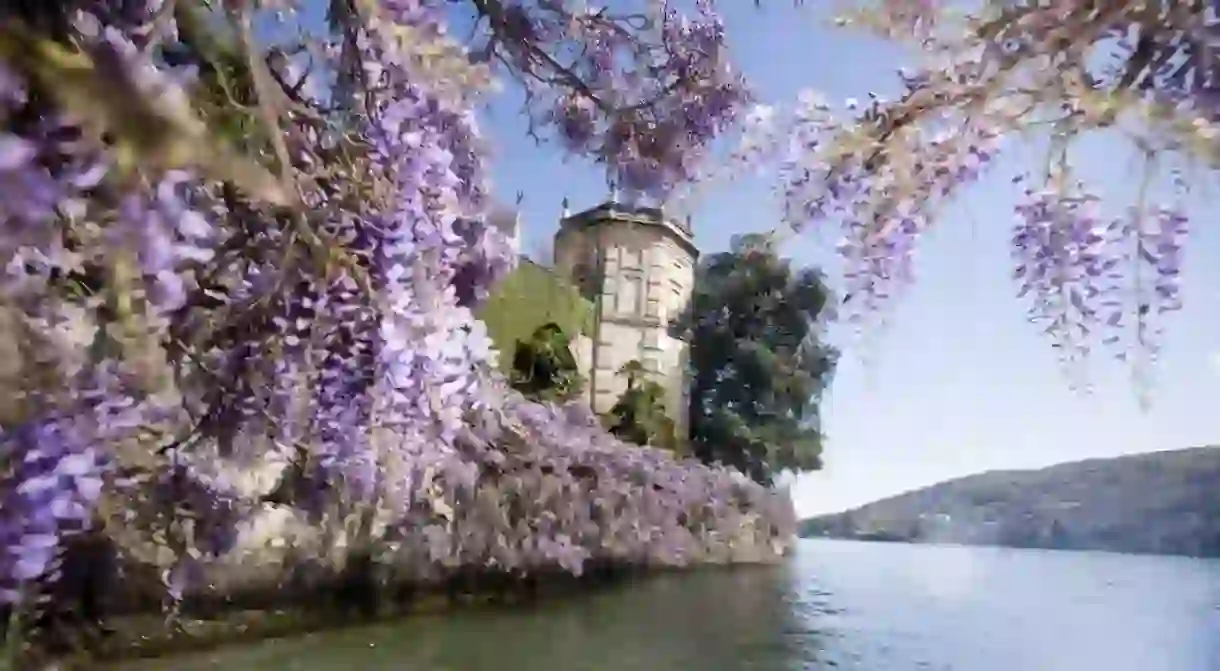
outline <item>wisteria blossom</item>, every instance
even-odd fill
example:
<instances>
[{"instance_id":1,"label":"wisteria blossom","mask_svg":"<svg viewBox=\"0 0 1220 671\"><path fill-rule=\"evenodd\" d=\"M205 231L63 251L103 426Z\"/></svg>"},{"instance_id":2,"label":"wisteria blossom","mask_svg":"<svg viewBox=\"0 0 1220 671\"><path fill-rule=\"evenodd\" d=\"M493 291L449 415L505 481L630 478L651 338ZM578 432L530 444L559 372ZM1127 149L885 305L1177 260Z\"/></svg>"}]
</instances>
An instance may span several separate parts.
<instances>
[{"instance_id":1,"label":"wisteria blossom","mask_svg":"<svg viewBox=\"0 0 1220 671\"><path fill-rule=\"evenodd\" d=\"M893 97L837 102L809 92L789 104L761 105L730 57L716 3L648 1L598 7L574 1L453 3L436 0L347 0L329 3L324 27L302 2L85 1L21 4L0 15L0 432L0 604L34 604L53 585L64 550L82 533L106 533L124 558L159 574L171 611L233 564L269 562L270 550L243 545L270 505L302 528L279 535L300 542L285 562L307 557L337 570L359 551L412 579L469 566L513 572L560 569L574 574L601 560L651 565L733 560L754 547L783 546L794 530L790 499L747 482L733 471L618 442L585 407L534 403L509 390L476 310L516 261L512 243L491 220L494 198L475 106L499 77L522 86L532 133L599 164L623 194L660 200L711 174L715 141L736 127L745 140L729 163L774 169L786 229L832 231L845 266L843 315L864 325L913 282L918 245L956 194L981 178L1030 128L1050 128L1053 150L1069 156L1073 137L1096 130L1128 138L1160 167L1216 161L1216 9L1207 3L983 2L969 14L927 0L890 0L862 5L840 23L917 46ZM1066 158L1018 179L1011 248L1016 291L1069 367L1099 344L1144 367L1155 359L1166 317L1181 306L1185 181L1174 171L1170 201L1139 197L1115 211L1073 173ZM449 22L464 7L473 37L458 39Z\"/></svg>"},{"instance_id":2,"label":"wisteria blossom","mask_svg":"<svg viewBox=\"0 0 1220 671\"><path fill-rule=\"evenodd\" d=\"M1013 274L1032 321L1050 337L1066 368L1074 374L1090 350L1105 345L1131 364L1142 387L1158 351L1167 316L1183 304L1178 285L1186 235L1184 166L1201 163L1208 172L1216 167L1215 86L1217 55L1211 46L1220 20L1213 3L1174 4L1061 2L1047 3L981 2L969 8L921 0L864 1L839 16L838 25L912 46L913 59L895 72L901 90L891 99L833 102L809 91L794 105L760 106L746 114L740 147L733 155L734 165L777 167L777 192L783 203L787 227L835 234L846 270L844 315L858 323L882 314L892 299L913 281L912 254L945 207L1015 146L1040 135L1051 139L1047 170L1019 176L1012 239ZM1149 184L1126 202L1102 201L1070 171L1073 140L1092 131L1110 134L1115 142L1130 142L1145 158Z\"/></svg>"},{"instance_id":3,"label":"wisteria blossom","mask_svg":"<svg viewBox=\"0 0 1220 671\"><path fill-rule=\"evenodd\" d=\"M586 408L532 403L509 389L476 309L517 261L512 244L491 218L492 192L474 106L495 75L515 78L531 91L529 115L537 130L602 163L625 190L658 198L696 175L713 139L733 122L750 96L724 49L724 29L712 2L701 1L689 16L662 2L624 16L571 3L474 3L476 42L461 45L448 35L449 3L420 0L355 0L333 3L325 31L304 30L295 3L227 3L214 11L189 2L88 0L65 8L54 2L4 14L0 26L0 258L0 326L10 365L0 378L0 607L43 602L75 537L88 533L109 537L124 561L159 575L169 615L238 566L291 560L268 549L300 540L291 557L340 569L357 553L373 555L392 573L409 581L467 566L510 572L561 570L580 575L589 561L679 565L731 560L754 547L778 557L795 529L790 500L723 469L617 441ZM257 546L269 505L302 528Z\"/></svg>"}]
</instances>

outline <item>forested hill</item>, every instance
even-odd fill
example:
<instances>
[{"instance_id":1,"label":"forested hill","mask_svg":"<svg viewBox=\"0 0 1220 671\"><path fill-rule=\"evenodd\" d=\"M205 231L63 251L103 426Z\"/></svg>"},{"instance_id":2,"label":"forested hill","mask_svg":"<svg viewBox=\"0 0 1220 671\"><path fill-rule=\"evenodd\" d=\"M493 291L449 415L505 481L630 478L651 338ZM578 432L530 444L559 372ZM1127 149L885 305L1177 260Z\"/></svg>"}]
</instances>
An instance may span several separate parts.
<instances>
[{"instance_id":1,"label":"forested hill","mask_svg":"<svg viewBox=\"0 0 1220 671\"><path fill-rule=\"evenodd\" d=\"M1039 470L1017 471L993 471L957 479L879 501L846 512L803 520L800 531L801 536L1062 549L1100 550L1220 557L1220 447L1202 447L1061 464Z\"/></svg>"}]
</instances>

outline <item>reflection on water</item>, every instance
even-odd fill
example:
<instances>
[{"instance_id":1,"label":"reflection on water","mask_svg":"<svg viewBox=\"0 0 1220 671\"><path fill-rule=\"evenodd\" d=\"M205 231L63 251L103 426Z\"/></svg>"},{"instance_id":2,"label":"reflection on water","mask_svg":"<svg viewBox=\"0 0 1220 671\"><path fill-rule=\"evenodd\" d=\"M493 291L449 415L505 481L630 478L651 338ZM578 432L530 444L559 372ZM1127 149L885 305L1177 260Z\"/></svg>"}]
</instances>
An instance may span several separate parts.
<instances>
[{"instance_id":1,"label":"reflection on water","mask_svg":"<svg viewBox=\"0 0 1220 671\"><path fill-rule=\"evenodd\" d=\"M974 671L1220 671L1220 562L1182 558L990 548L919 546L823 541L806 543L795 561L794 573L804 576L803 589L822 588L833 613L805 598L803 618L820 631L827 651L820 661L840 668L887 671L924 669Z\"/></svg>"},{"instance_id":2,"label":"reflection on water","mask_svg":"<svg viewBox=\"0 0 1220 671\"><path fill-rule=\"evenodd\" d=\"M813 669L1003 671L1220 671L1220 563L1174 558L819 541L804 543L795 559L781 567L666 575L628 586L530 608L411 619L388 625L279 641L187 659L164 660L143 668L179 671L230 668L258 671L341 669L427 671L793 671Z\"/></svg>"},{"instance_id":3,"label":"reflection on water","mask_svg":"<svg viewBox=\"0 0 1220 671\"><path fill-rule=\"evenodd\" d=\"M156 668L180 670L212 668L315 671L325 669L453 671L533 671L552 669L567 671L621 671L659 669L722 671L812 669L818 637L804 626L793 608L794 582L791 564L782 566L666 575L576 598L545 602L533 607L409 619L395 624L274 642L187 660L163 660Z\"/></svg>"}]
</instances>

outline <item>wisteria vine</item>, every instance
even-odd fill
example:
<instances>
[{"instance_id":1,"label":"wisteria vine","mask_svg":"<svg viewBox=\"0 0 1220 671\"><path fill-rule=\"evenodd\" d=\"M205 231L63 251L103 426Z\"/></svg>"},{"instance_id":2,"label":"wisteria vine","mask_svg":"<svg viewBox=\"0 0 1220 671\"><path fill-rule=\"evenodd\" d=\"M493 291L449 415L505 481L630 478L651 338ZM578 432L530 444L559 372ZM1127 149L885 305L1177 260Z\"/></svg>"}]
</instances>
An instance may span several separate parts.
<instances>
[{"instance_id":1,"label":"wisteria vine","mask_svg":"<svg viewBox=\"0 0 1220 671\"><path fill-rule=\"evenodd\" d=\"M218 7L182 0L89 0L71 5L27 3L0 13L0 261L0 321L7 365L0 378L0 605L28 608L46 594L75 535L101 533L115 542L125 561L157 570L172 610L234 564L269 564L290 537L291 556L343 565L345 552L370 552L411 580L461 565L523 572L556 567L578 574L587 560L674 564L730 560L753 547L780 554L796 524L786 494L763 490L730 470L683 461L664 451L625 445L605 432L586 409L533 404L511 391L494 366L493 346L473 311L516 261L506 236L489 218L490 194L473 103L495 69L527 84L535 127L552 129L574 151L599 159L632 191L657 194L690 177L710 140L731 122L749 95L723 54L723 27L707 0L690 19L661 3L624 16L557 2L526 4L471 0L479 40L473 52L447 35L449 4L424 0L335 0L321 32L306 19L310 3L237 1ZM281 525L268 527L269 506L278 509Z\"/></svg>"},{"instance_id":2,"label":"wisteria vine","mask_svg":"<svg viewBox=\"0 0 1220 671\"><path fill-rule=\"evenodd\" d=\"M210 582L198 576L235 562L267 563L274 553L251 539L293 537L293 555L332 558L359 546L412 575L472 565L514 570L556 567L578 573L590 559L677 564L723 558L791 536L791 502L724 469L683 462L666 452L624 445L603 432L583 408L534 404L511 392L494 366L493 346L473 311L516 261L507 238L488 216L492 198L473 104L497 74L522 85L532 130L604 165L614 182L628 192L659 198L699 176L715 139L740 121L748 128L738 161L777 162L786 223L797 230L830 222L841 232L847 314L858 321L880 312L913 278L912 257L942 204L993 166L1009 138L1036 125L1050 128L1056 153L1087 130L1125 134L1149 157L1216 161L1214 35L1220 20L1212 3L988 3L965 15L924 0L884 0L843 20L919 46L919 67L901 70L898 96L836 107L809 93L787 114L759 106L726 53L723 24L711 0L699 0L689 16L662 0L650 0L629 11L574 2L391 0L276 1L86 0L75 3L12 3L0 10L0 498L0 604L29 606L54 582L61 556L77 534L106 533L132 562L157 567L172 602ZM1121 216L1103 215L1096 195L1059 158L1042 174L1022 176L1011 247L1019 290L1069 366L1100 342L1141 365L1155 358L1165 317L1181 306L1179 275L1188 223L1181 201L1155 204L1149 189ZM450 34L451 19L462 10L474 36L464 43ZM292 522L267 533L268 505Z\"/></svg>"},{"instance_id":3,"label":"wisteria vine","mask_svg":"<svg viewBox=\"0 0 1220 671\"><path fill-rule=\"evenodd\" d=\"M888 302L913 280L911 254L945 202L978 179L1017 140L1040 134L1052 138L1049 170L1020 177L1011 248L1019 295L1028 303L1030 320L1047 334L1075 383L1086 355L1097 346L1108 347L1133 366L1140 392L1145 394L1167 316L1182 306L1179 284L1186 234L1184 164L1198 160L1210 169L1216 166L1214 37L1220 23L1214 3L1035 3L985 2L970 10L922 0L867 1L837 19L841 26L859 28L915 48L917 67L899 69L900 92L891 100L874 97L864 104L851 101L841 111L809 92L787 114L763 105L743 115L745 131L733 165L778 165L778 187L789 228L830 228L840 233L847 318L858 323L882 313ZM1166 176L1154 169L1169 167L1169 185L1153 179L1124 211L1106 214L1097 195L1071 173L1070 148L1075 137L1099 130L1128 141L1145 156L1149 178Z\"/></svg>"}]
</instances>

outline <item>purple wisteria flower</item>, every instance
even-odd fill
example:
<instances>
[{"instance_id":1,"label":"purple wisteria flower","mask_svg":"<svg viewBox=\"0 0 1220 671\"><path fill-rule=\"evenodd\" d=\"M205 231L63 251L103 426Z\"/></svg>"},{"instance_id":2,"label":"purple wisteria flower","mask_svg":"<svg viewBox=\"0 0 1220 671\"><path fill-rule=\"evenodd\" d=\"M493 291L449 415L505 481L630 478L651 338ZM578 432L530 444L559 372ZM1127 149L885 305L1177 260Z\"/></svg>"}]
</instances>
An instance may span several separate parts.
<instances>
[{"instance_id":1,"label":"purple wisteria flower","mask_svg":"<svg viewBox=\"0 0 1220 671\"><path fill-rule=\"evenodd\" d=\"M69 420L43 420L4 430L0 435L0 552L0 603L16 604L24 598L27 585L46 578L55 578L58 554L66 537L89 530L93 524L95 508L102 494L103 484L110 462L94 447L88 444Z\"/></svg>"},{"instance_id":2,"label":"purple wisteria flower","mask_svg":"<svg viewBox=\"0 0 1220 671\"><path fill-rule=\"evenodd\" d=\"M425 564L393 567L423 572L473 566L515 571L562 569L579 575L591 559L679 565L724 552L764 499L730 472L617 441L586 407L534 404L511 391L495 366L492 343L474 311L516 262L516 250L491 208L483 141L475 119L473 85L446 68L469 74L472 59L448 38L445 3L422 0L381 0L346 14L336 4L333 43L315 53L337 80L324 104L283 81L278 60L254 91L224 91L243 99L242 110L215 109L213 73L190 68L192 44L183 44L162 0L79 2L70 18L70 44L155 119L217 124L215 141L252 150L251 170L269 166L306 207L263 204L241 190L240 180L216 178L200 147L150 147L115 115L60 109L54 96L28 96L19 71L0 70L0 259L5 270L0 292L16 313L23 367L10 391L33 407L79 410L88 422L53 415L0 431L0 601L15 603L29 584L54 581L58 555L71 535L90 529L112 458L123 460L130 527L141 552L153 550L172 611L208 577L211 564L234 560L248 522L269 505L294 507L290 515L329 532L357 517L393 530L394 542L368 529L352 551L404 549ZM572 88L538 99L570 146L605 163L625 190L659 196L701 171L700 159L749 95L726 56L723 24L707 0L690 17L658 5L649 28L634 37L597 12L562 3L510 6L500 27L543 48L583 54L576 69L593 87L576 97ZM251 493L251 471L273 461L287 462L290 495ZM215 18L238 24L263 6L243 5ZM262 85L280 86L286 99L266 100ZM614 64L634 59L635 71L618 77Z\"/></svg>"}]
</instances>

